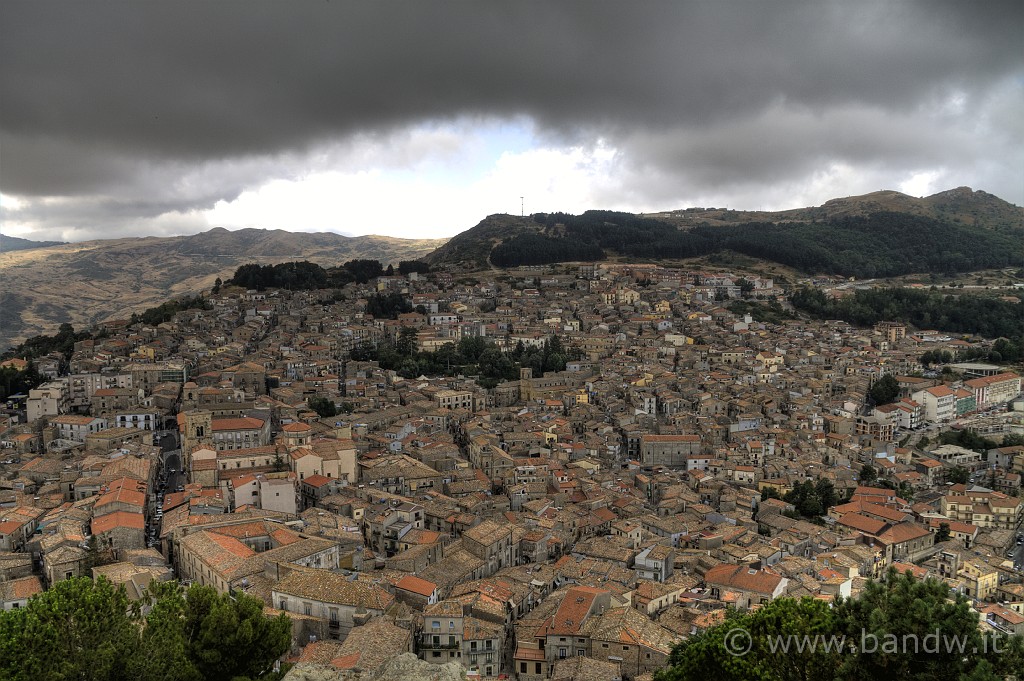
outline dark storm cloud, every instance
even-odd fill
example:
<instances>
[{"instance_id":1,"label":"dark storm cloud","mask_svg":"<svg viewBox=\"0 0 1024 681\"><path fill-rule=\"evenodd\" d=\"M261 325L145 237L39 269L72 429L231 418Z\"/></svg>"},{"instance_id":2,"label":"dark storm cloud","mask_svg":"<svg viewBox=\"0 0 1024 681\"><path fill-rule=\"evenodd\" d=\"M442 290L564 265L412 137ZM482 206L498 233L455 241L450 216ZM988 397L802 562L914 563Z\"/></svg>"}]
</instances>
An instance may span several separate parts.
<instances>
[{"instance_id":1,"label":"dark storm cloud","mask_svg":"<svg viewBox=\"0 0 1024 681\"><path fill-rule=\"evenodd\" d=\"M626 179L654 171L699 186L722 181L766 182L783 167L794 177L830 160L880 162L889 158L904 167L953 161L935 135L975 125L994 89L1012 83L1020 100L1022 12L1019 2L512 2L54 2L8 2L0 7L0 190L12 195L106 197L114 205L177 205L183 212L233 197L259 179L300 173L305 154L357 132L389 132L411 123L468 116L528 116L551 140L578 142L603 138L620 150ZM941 112L953 96L965 102L964 111ZM1019 143L1019 128L1008 141Z\"/></svg>"}]
</instances>

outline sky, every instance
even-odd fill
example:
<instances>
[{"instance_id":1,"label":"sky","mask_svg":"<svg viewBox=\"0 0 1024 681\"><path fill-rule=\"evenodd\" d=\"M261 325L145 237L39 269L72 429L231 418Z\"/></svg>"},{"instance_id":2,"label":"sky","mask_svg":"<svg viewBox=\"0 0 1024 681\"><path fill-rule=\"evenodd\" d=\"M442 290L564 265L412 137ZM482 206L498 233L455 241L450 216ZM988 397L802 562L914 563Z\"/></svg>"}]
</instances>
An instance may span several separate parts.
<instances>
[{"instance_id":1,"label":"sky","mask_svg":"<svg viewBox=\"0 0 1024 681\"><path fill-rule=\"evenodd\" d=\"M891 188L919 197L963 185L983 190L1022 206L1024 197L1024 3L991 1L753 0L438 1L406 0L72 2L4 0L0 5L0 231L23 238L71 241L132 236L189 234L217 227L251 227L424 238L453 236L491 214L608 209L643 213L697 206L771 211L820 204L829 199Z\"/></svg>"}]
</instances>

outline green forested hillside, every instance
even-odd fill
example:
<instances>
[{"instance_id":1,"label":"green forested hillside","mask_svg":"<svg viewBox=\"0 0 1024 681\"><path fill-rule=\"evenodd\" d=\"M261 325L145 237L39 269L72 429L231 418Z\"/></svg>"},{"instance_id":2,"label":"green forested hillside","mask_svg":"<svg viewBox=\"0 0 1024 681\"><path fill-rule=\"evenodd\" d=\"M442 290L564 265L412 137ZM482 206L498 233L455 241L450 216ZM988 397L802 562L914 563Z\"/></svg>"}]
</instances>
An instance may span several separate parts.
<instances>
[{"instance_id":1,"label":"green forested hillside","mask_svg":"<svg viewBox=\"0 0 1024 681\"><path fill-rule=\"evenodd\" d=\"M865 278L884 277L923 272L951 273L1024 265L1024 228L984 229L918 215L882 211L863 216L842 216L819 222L755 222L721 226L701 225L685 232L664 221L625 213L589 211L579 216L560 213L535 215L534 220L543 226L543 233L525 232L505 239L490 252L491 263L502 266L602 259L609 253L644 259L695 257L728 250L786 265L811 274L824 273Z\"/></svg>"}]
</instances>

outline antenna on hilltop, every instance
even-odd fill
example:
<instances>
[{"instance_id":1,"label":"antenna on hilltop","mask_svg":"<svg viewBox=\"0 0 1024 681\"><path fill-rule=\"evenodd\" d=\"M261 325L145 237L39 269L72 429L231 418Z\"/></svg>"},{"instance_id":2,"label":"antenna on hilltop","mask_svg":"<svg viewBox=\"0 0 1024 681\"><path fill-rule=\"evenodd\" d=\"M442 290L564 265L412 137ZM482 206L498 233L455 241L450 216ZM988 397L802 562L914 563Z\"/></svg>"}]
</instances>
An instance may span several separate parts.
<instances>
[{"instance_id":1,"label":"antenna on hilltop","mask_svg":"<svg viewBox=\"0 0 1024 681\"><path fill-rule=\"evenodd\" d=\"M525 197L521 196L521 217L525 217L524 206L524 198Z\"/></svg>"}]
</instances>

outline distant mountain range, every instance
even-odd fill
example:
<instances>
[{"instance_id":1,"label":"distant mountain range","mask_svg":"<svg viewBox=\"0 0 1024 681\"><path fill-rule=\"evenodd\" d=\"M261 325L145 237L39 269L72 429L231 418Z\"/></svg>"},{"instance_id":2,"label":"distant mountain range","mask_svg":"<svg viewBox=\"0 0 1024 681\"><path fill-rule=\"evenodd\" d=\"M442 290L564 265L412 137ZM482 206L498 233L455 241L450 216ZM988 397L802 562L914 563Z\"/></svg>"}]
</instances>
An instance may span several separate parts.
<instances>
[{"instance_id":1,"label":"distant mountain range","mask_svg":"<svg viewBox=\"0 0 1024 681\"><path fill-rule=\"evenodd\" d=\"M0 234L0 253L10 252L11 251L41 248L63 244L65 242L45 241L34 241L27 239Z\"/></svg>"},{"instance_id":2,"label":"distant mountain range","mask_svg":"<svg viewBox=\"0 0 1024 681\"><path fill-rule=\"evenodd\" d=\"M775 212L730 210L722 208L691 208L644 215L592 210L578 216L559 213L528 216L491 215L424 258L430 264L462 270L619 257L644 260L685 259L729 251L786 265L810 274L822 273L864 277L892 276L917 272L961 272L1008 266L1024 267L1024 210L988 193L963 187L919 199L892 190L830 200L821 206Z\"/></svg>"},{"instance_id":3,"label":"distant mountain range","mask_svg":"<svg viewBox=\"0 0 1024 681\"><path fill-rule=\"evenodd\" d=\"M418 240L373 236L349 237L331 233L288 232L280 230L245 229L234 231L218 228L191 236L127 238L52 245L7 237L15 242L30 243L21 250L0 248L0 351L32 335L54 333L61 323L69 322L80 330L106 318L125 317L179 296L209 290L217 277L227 281L240 265L256 262L263 264L307 260L326 266L337 265L356 258L372 258L385 263L416 259L436 249L445 240Z\"/></svg>"},{"instance_id":4,"label":"distant mountain range","mask_svg":"<svg viewBox=\"0 0 1024 681\"><path fill-rule=\"evenodd\" d=\"M373 258L385 263L416 259L457 271L482 270L512 264L590 260L613 257L647 260L680 259L730 250L804 271L870 277L916 272L960 272L1008 266L1024 267L1024 210L987 193L962 187L921 199L890 191L830 200L821 206L776 212L741 211L718 208L691 208L646 215L593 211L577 216L559 213L528 216L493 215L449 240L413 240L374 236L348 237L335 234L248 229L233 231L218 228L192 236L128 238L56 245L0 236L0 350L32 335L55 332L61 323L71 322L78 330L108 318L126 316L172 298L209 289L217 277L227 280L242 263L266 264L305 259L327 267L358 258Z\"/></svg>"}]
</instances>

